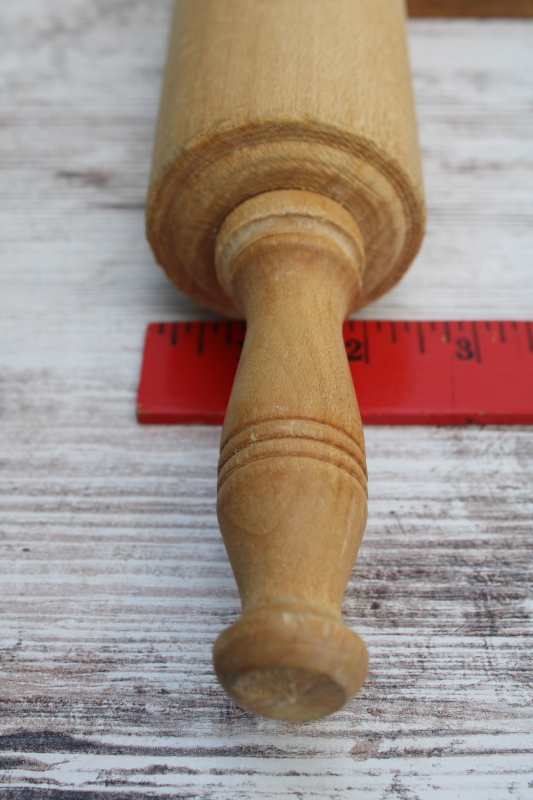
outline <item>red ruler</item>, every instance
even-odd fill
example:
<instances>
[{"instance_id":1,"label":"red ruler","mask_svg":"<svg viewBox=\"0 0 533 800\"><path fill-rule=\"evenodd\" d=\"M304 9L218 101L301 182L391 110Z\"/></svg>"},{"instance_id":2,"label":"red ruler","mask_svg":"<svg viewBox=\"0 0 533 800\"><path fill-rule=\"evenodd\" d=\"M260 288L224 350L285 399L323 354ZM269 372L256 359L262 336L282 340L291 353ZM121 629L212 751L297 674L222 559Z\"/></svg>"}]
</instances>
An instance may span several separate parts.
<instances>
[{"instance_id":1,"label":"red ruler","mask_svg":"<svg viewBox=\"0 0 533 800\"><path fill-rule=\"evenodd\" d=\"M481 321L425 322L350 320L343 325L343 332L347 355L363 420L366 424L529 424L533 423L533 323L520 321ZM155 323L148 325L138 394L137 417L139 422L153 424L203 423L222 424L246 331L245 322L227 322L203 322Z\"/></svg>"}]
</instances>

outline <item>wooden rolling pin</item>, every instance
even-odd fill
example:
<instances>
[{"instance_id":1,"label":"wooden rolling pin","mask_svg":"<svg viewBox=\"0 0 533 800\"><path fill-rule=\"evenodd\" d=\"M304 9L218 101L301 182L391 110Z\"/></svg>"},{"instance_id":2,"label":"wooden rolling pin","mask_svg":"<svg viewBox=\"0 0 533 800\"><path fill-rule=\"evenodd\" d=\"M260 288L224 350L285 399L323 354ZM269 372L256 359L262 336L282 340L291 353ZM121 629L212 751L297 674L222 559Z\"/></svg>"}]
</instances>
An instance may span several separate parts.
<instances>
[{"instance_id":1,"label":"wooden rolling pin","mask_svg":"<svg viewBox=\"0 0 533 800\"><path fill-rule=\"evenodd\" d=\"M246 338L222 433L218 491L218 519L242 600L242 618L220 635L214 646L214 668L223 687L239 706L259 715L286 720L306 720L332 713L352 698L366 678L367 652L363 641L341 621L341 602L365 527L367 487L363 432L341 332L341 323L353 311L383 294L399 280L418 250L423 235L424 211L419 153L404 29L404 5L396 0L177 0L159 117L147 211L148 236L155 255L171 281L197 301L221 313L247 319Z\"/></svg>"}]
</instances>

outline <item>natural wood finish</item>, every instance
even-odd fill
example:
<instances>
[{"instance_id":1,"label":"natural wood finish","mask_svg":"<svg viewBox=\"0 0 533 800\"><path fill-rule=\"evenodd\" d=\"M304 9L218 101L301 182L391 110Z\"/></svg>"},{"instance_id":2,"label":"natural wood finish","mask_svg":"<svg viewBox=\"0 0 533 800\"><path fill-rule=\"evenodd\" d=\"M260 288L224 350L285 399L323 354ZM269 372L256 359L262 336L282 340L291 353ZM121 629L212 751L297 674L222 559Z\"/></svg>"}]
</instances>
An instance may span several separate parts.
<instances>
[{"instance_id":1,"label":"natural wood finish","mask_svg":"<svg viewBox=\"0 0 533 800\"><path fill-rule=\"evenodd\" d=\"M245 199L263 192L289 188L309 190L331 197L352 212L362 231L367 261L360 305L376 298L398 281L421 245L424 223L420 162L405 37L403 3L399 0L335 0L335 15L324 0L181 0L176 4L157 131L147 212L148 236L155 254L172 281L198 301L218 311L233 315L240 313L222 290L214 272L214 237L224 218Z\"/></svg>"},{"instance_id":2,"label":"natural wood finish","mask_svg":"<svg viewBox=\"0 0 533 800\"><path fill-rule=\"evenodd\" d=\"M533 17L533 0L407 0L408 11L410 16L431 17L431 16L444 17Z\"/></svg>"},{"instance_id":3,"label":"natural wood finish","mask_svg":"<svg viewBox=\"0 0 533 800\"><path fill-rule=\"evenodd\" d=\"M211 643L220 629L237 619L240 601L216 520L216 460L221 428L206 426L140 426L134 413L144 325L152 320L201 319L213 326L213 315L171 286L157 268L143 237L144 200L171 3L19 0L2 4L3 60L0 220L2 227L0 476L1 693L0 772L2 800L186 798L190 800L308 800L448 800L455 795L473 800L531 800L533 707L531 700L531 564L533 560L533 426L366 427L365 434L370 481L369 522L343 603L344 620L364 637L371 654L370 671L362 690L344 710L316 722L290 723L259 719L236 707L217 683L211 664ZM419 258L396 288L358 314L368 319L522 319L533 309L530 253L533 248L533 21L410 20L409 33L429 207L428 236Z\"/></svg>"},{"instance_id":4,"label":"natural wood finish","mask_svg":"<svg viewBox=\"0 0 533 800\"><path fill-rule=\"evenodd\" d=\"M253 712L281 719L311 719L339 709L358 691L366 674L367 658L365 644L341 622L341 602L366 524L366 468L362 427L341 333L341 323L360 296L364 257L361 234L351 215L332 200L308 192L282 191L257 196L237 208L225 221L217 238L217 271L222 286L247 318L248 330L223 429L219 474L218 519L242 599L243 617L219 637L214 650L215 667L222 684L239 705Z\"/></svg>"},{"instance_id":5,"label":"natural wood finish","mask_svg":"<svg viewBox=\"0 0 533 800\"><path fill-rule=\"evenodd\" d=\"M220 525L243 601L243 618L220 636L214 650L215 669L225 689L242 707L278 719L310 719L338 709L352 697L364 680L367 660L364 644L340 620L340 604L366 523L366 482L363 435L341 334L341 323L352 311L378 297L399 280L418 250L425 226L420 163L405 38L403 3L397 0L337 0L334 13L324 0L180 0L176 4L155 147L147 213L148 236L155 254L171 280L197 300L216 310L247 317L249 328L222 435L218 509Z\"/></svg>"}]
</instances>

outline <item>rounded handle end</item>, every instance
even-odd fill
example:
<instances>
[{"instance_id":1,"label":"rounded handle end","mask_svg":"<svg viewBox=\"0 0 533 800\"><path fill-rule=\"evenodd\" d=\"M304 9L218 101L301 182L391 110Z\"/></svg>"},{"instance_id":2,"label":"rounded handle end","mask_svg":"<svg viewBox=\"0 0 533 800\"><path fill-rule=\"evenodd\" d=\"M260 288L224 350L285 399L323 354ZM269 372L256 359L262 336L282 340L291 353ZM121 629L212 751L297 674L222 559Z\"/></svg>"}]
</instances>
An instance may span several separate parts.
<instances>
[{"instance_id":1,"label":"rounded handle end","mask_svg":"<svg viewBox=\"0 0 533 800\"><path fill-rule=\"evenodd\" d=\"M263 608L247 613L218 637L213 652L215 670L221 685L238 706L259 716L286 721L305 721L319 718L337 711L353 698L365 680L368 664L368 653L363 640L334 615L319 614L313 609L288 605Z\"/></svg>"}]
</instances>

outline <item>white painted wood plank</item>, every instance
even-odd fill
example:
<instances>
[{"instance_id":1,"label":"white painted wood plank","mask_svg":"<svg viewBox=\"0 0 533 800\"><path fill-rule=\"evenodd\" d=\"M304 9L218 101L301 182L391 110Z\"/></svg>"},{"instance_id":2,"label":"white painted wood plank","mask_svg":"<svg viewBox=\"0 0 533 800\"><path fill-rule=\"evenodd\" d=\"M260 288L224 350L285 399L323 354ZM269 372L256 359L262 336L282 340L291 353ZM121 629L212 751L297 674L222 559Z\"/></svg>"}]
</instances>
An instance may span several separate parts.
<instances>
[{"instance_id":1,"label":"white painted wood plank","mask_svg":"<svg viewBox=\"0 0 533 800\"><path fill-rule=\"evenodd\" d=\"M283 724L254 718L230 704L211 674L210 645L221 628L236 618L239 601L214 516L218 427L140 428L133 417L144 324L153 319L212 317L166 283L143 240L143 206L171 0L18 0L1 8L3 101L1 109L0 320L0 796L9 800L109 800L114 797L253 798L318 797L322 798L522 800L533 797L531 682L531 524L533 508L533 434L530 428L366 428L370 481L370 522L345 600L346 620L365 637L371 653L371 672L361 694L341 714L310 724ZM401 285L362 315L395 318L531 318L533 217L533 21L416 21L409 28L428 196L428 236L421 254Z\"/></svg>"}]
</instances>

